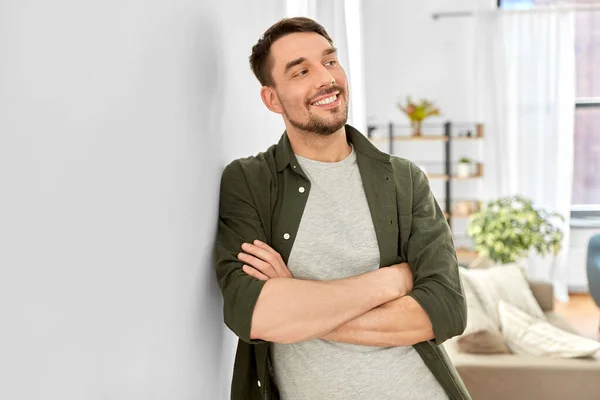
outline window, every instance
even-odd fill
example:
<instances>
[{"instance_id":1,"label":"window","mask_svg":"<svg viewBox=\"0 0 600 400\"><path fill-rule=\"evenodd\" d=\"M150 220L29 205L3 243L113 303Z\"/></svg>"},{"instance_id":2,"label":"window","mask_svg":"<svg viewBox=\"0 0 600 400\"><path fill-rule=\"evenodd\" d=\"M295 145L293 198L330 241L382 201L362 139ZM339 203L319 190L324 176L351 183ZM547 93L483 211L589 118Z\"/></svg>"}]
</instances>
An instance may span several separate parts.
<instances>
[{"instance_id":1,"label":"window","mask_svg":"<svg viewBox=\"0 0 600 400\"><path fill-rule=\"evenodd\" d=\"M573 192L572 202L574 209L581 208L593 208L600 212L600 11L579 11L576 16L576 93L574 159Z\"/></svg>"},{"instance_id":2,"label":"window","mask_svg":"<svg viewBox=\"0 0 600 400\"><path fill-rule=\"evenodd\" d=\"M572 205L572 217L600 216L600 10L581 9L576 12L575 50L576 54L576 93L574 139L574 159ZM557 3L557 0L498 0L499 8L516 9L529 8L540 5Z\"/></svg>"}]
</instances>

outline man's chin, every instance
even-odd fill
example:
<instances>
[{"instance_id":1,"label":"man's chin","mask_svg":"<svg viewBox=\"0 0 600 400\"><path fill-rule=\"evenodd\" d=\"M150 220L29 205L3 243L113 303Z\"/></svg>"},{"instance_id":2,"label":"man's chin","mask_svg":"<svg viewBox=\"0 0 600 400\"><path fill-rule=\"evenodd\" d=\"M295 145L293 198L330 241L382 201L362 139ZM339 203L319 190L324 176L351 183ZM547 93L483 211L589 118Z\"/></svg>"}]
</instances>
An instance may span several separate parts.
<instances>
[{"instance_id":1,"label":"man's chin","mask_svg":"<svg viewBox=\"0 0 600 400\"><path fill-rule=\"evenodd\" d=\"M346 123L346 119L345 119L325 124L320 125L318 128L314 129L315 133L325 136L331 135L337 132L344 127Z\"/></svg>"}]
</instances>

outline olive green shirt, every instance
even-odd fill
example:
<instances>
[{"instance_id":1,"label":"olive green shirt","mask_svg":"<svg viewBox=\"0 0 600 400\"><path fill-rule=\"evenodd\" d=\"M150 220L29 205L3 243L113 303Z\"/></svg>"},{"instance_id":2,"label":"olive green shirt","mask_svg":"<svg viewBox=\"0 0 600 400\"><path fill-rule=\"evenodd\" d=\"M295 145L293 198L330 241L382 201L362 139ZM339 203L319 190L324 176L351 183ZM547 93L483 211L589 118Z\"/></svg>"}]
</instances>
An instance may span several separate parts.
<instances>
[{"instance_id":1,"label":"olive green shirt","mask_svg":"<svg viewBox=\"0 0 600 400\"><path fill-rule=\"evenodd\" d=\"M250 328L254 307L265 282L247 275L242 269L242 263L237 257L243 243L258 239L268 244L279 253L286 264L288 260L310 190L310 181L302 170L293 152L286 131L278 143L257 155L235 160L226 166L221 179L218 229L215 247L216 273L224 301L224 322L239 338L231 389L231 400L279 400L277 387L271 377L271 367L268 342L258 339L250 339ZM466 306L458 272L458 265L450 228L430 189L427 177L414 163L382 152L352 126L346 125L347 141L353 144L369 208L375 229L380 255L380 268L407 261L413 273L414 287L410 294L421 306L430 318L435 336L433 340L415 344L414 347L451 399L470 399L468 392L441 344L448 339L463 332L466 324Z\"/></svg>"}]
</instances>

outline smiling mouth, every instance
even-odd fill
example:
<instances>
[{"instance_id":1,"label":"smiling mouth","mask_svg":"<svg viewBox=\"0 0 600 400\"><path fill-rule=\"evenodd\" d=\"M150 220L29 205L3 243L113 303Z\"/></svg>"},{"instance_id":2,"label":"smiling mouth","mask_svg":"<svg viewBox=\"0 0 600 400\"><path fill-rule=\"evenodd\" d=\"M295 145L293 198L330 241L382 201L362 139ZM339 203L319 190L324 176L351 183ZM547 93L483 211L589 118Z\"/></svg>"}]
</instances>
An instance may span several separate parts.
<instances>
[{"instance_id":1,"label":"smiling mouth","mask_svg":"<svg viewBox=\"0 0 600 400\"><path fill-rule=\"evenodd\" d=\"M328 105L334 103L338 100L339 93L335 93L330 96L315 102L311 103L311 105L316 106L323 106Z\"/></svg>"}]
</instances>

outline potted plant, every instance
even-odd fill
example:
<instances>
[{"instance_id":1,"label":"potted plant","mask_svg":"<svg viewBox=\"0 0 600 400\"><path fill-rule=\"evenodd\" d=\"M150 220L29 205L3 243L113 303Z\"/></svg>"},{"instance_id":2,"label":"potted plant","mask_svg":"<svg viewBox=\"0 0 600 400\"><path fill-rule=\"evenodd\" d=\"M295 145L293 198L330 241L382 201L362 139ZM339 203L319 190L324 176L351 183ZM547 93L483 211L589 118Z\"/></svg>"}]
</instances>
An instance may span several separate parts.
<instances>
[{"instance_id":1,"label":"potted plant","mask_svg":"<svg viewBox=\"0 0 600 400\"><path fill-rule=\"evenodd\" d=\"M457 176L462 178L469 177L471 174L472 165L473 161L469 158L467 157L463 157L459 159L459 161L457 171Z\"/></svg>"},{"instance_id":2,"label":"potted plant","mask_svg":"<svg viewBox=\"0 0 600 400\"><path fill-rule=\"evenodd\" d=\"M412 132L413 136L422 136L421 128L423 120L431 116L440 115L440 112L438 108L434 106L432 102L426 100L422 100L419 102L413 102L410 96L407 96L405 104L397 103L397 105L407 116L411 122Z\"/></svg>"},{"instance_id":3,"label":"potted plant","mask_svg":"<svg viewBox=\"0 0 600 400\"><path fill-rule=\"evenodd\" d=\"M550 213L542 209L536 209L533 205L531 200L520 196L512 196L498 199L487 204L469 218L467 230L468 236L473 239L478 256L474 264L480 263L483 259L487 258L496 263L503 264L517 262L527 257L532 248L540 255L552 254L556 256L560 250L564 232L555 223L564 219L559 213Z\"/></svg>"}]
</instances>

